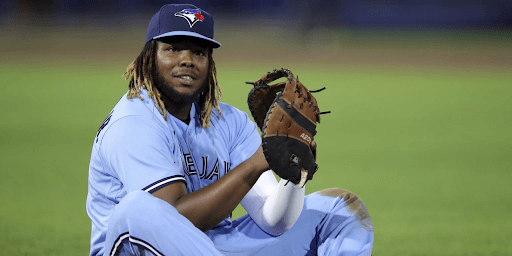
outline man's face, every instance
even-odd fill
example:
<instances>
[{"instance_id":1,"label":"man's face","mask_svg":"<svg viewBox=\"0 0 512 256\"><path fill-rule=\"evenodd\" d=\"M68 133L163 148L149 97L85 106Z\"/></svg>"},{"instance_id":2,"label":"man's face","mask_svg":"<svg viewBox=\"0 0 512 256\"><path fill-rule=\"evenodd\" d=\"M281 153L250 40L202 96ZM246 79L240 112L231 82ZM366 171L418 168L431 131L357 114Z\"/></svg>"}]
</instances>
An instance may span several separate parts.
<instances>
[{"instance_id":1,"label":"man's face","mask_svg":"<svg viewBox=\"0 0 512 256\"><path fill-rule=\"evenodd\" d=\"M204 91L207 85L207 81L209 62L209 48L202 40L189 37L180 37L176 36L163 39L157 43L156 61L156 78L157 88L170 100L175 104L182 104L191 103L197 100L199 95Z\"/></svg>"}]
</instances>

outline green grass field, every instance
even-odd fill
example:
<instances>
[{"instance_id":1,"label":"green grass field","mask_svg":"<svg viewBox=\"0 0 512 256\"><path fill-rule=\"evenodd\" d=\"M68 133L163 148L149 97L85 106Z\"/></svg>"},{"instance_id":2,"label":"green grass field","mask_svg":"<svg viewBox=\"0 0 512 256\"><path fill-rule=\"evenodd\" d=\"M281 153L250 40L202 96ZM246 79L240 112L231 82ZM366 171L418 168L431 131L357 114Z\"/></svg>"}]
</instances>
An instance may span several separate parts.
<instances>
[{"instance_id":1,"label":"green grass field","mask_svg":"<svg viewBox=\"0 0 512 256\"><path fill-rule=\"evenodd\" d=\"M247 111L246 98L249 87L244 82L257 80L264 72L283 66L290 68L310 89L326 86L327 90L316 95L322 111L331 110L331 114L323 116L316 139L319 145L318 160L320 168L313 181L308 183L307 194L326 187L341 187L353 191L363 199L372 217L375 233L374 255L512 255L512 72L510 34L464 34L454 39L454 32L431 38L435 46L428 48L426 43L415 46L416 34L390 34L340 36L339 49L319 51L324 56L333 54L340 58L313 58L317 55L308 51L304 60L297 57L276 56L265 65L265 57L249 63L230 55L229 42L216 52L219 77L224 93L222 100ZM0 255L86 255L89 250L90 221L85 211L88 165L93 139L100 124L128 86L121 76L127 64L135 57L140 47L134 46L111 52L116 57L111 60L109 53L116 45L97 50L87 41L82 52L71 46L75 51L37 50L38 46L22 40L17 45L12 39L1 51L9 58L0 65L1 90L0 117L0 201ZM243 209L237 208L235 218L243 214ZM73 39L69 36L72 44L84 38ZM396 37L404 44L396 46ZM44 44L49 47L51 40L47 39Z\"/></svg>"}]
</instances>

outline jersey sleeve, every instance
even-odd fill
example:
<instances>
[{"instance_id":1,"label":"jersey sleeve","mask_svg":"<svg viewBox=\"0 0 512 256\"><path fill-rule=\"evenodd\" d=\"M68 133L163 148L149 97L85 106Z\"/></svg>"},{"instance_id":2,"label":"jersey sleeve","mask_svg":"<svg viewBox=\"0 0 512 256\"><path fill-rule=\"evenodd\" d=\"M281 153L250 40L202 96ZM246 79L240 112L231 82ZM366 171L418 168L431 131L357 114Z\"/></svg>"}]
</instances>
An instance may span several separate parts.
<instances>
[{"instance_id":1,"label":"jersey sleeve","mask_svg":"<svg viewBox=\"0 0 512 256\"><path fill-rule=\"evenodd\" d=\"M150 193L154 192L160 188L175 182L186 182L179 155L177 143L172 137L173 133L165 130L165 126L159 125L153 120L147 119L137 116L127 116L118 120L110 126L103 137L101 143L100 151L107 169L111 170L112 174L121 181L127 192L138 190L143 190Z\"/></svg>"},{"instance_id":2,"label":"jersey sleeve","mask_svg":"<svg viewBox=\"0 0 512 256\"><path fill-rule=\"evenodd\" d=\"M230 138L231 143L230 144L229 151L231 162L231 168L235 167L249 158L254 154L261 144L261 138L258 131L255 123L251 121L246 113L237 109L233 109L233 114L230 118L229 122L230 124L229 128L231 133Z\"/></svg>"}]
</instances>

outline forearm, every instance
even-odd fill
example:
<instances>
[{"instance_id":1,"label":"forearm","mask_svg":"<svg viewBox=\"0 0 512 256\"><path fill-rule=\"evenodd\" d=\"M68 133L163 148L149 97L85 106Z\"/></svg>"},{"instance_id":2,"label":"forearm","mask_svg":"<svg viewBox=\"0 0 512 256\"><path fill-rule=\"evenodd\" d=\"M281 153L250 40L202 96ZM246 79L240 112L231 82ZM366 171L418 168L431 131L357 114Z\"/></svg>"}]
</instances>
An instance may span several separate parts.
<instances>
[{"instance_id":1,"label":"forearm","mask_svg":"<svg viewBox=\"0 0 512 256\"><path fill-rule=\"evenodd\" d=\"M292 227L301 214L304 202L305 187L301 188L299 186L287 181L288 180L281 179L278 186L274 190L267 199L261 210L261 214L264 219L262 228L269 233L276 236L281 234Z\"/></svg>"},{"instance_id":2,"label":"forearm","mask_svg":"<svg viewBox=\"0 0 512 256\"><path fill-rule=\"evenodd\" d=\"M255 183L258 179L262 172L268 169L268 165L264 157L261 146L254 155L229 172L217 181L203 188L181 197L174 203L174 207L183 215L189 219L195 226L204 231L213 227L229 215L236 207Z\"/></svg>"},{"instance_id":3,"label":"forearm","mask_svg":"<svg viewBox=\"0 0 512 256\"><path fill-rule=\"evenodd\" d=\"M292 227L301 214L304 201L305 188L300 188L296 185L283 179L278 183L271 170L262 174L257 182L248 193L241 203L254 221L264 231L272 235L277 236L283 233Z\"/></svg>"}]
</instances>

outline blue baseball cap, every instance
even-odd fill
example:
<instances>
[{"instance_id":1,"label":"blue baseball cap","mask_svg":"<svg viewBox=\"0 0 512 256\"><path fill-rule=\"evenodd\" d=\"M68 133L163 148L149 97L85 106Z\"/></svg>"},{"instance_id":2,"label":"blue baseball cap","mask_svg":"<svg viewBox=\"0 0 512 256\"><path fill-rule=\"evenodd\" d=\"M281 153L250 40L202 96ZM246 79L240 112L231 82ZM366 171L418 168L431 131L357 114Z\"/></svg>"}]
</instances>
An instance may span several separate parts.
<instances>
[{"instance_id":1,"label":"blue baseball cap","mask_svg":"<svg viewBox=\"0 0 512 256\"><path fill-rule=\"evenodd\" d=\"M203 39L211 43L212 48L217 48L221 46L221 44L213 39L214 33L214 22L209 13L193 5L187 4L168 4L161 7L160 9L150 20L146 36L146 43L154 39L173 36L188 36Z\"/></svg>"}]
</instances>

